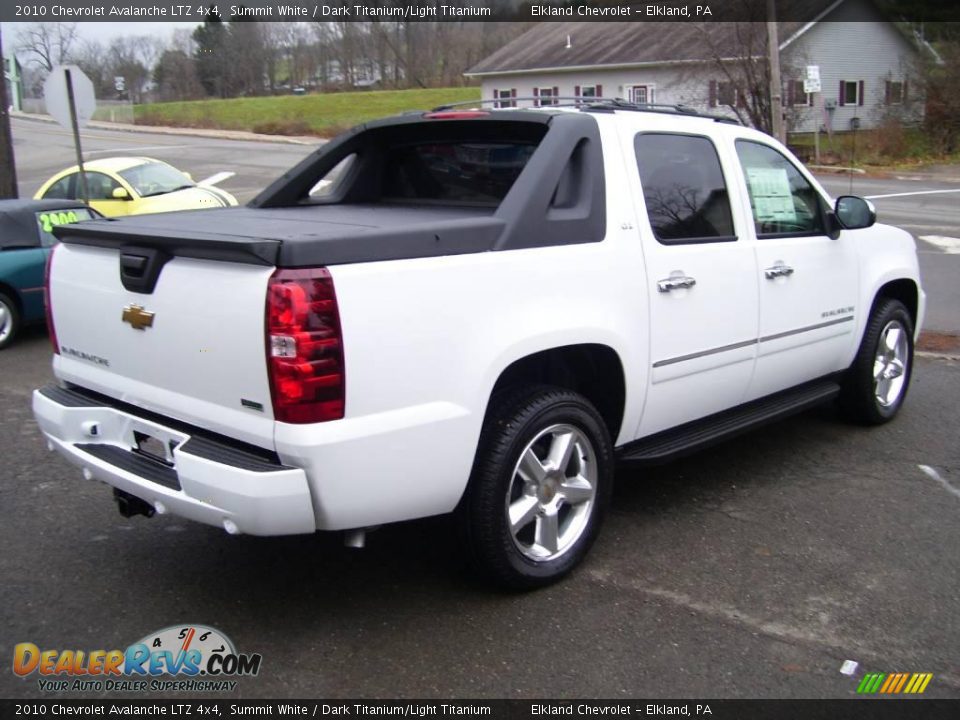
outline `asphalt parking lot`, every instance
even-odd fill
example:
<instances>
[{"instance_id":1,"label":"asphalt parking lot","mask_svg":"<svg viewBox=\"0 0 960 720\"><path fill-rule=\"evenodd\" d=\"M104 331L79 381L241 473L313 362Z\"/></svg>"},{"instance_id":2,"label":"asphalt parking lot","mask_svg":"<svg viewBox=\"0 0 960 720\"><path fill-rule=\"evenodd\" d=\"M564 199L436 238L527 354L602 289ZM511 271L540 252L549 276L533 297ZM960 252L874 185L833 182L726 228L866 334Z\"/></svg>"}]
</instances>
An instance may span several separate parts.
<instances>
[{"instance_id":1,"label":"asphalt parking lot","mask_svg":"<svg viewBox=\"0 0 960 720\"><path fill-rule=\"evenodd\" d=\"M49 381L49 342L38 331L0 356L0 455L4 464L0 492L0 619L0 655L10 659L14 642L32 642L43 648L121 648L168 624L203 623L219 628L244 652L260 652L264 659L259 677L243 679L231 697L853 697L857 681L838 672L844 660L857 660L863 672L933 672L927 697L960 697L960 556L960 457L955 440L960 421L960 362L919 358L908 403L895 423L871 430L847 426L828 407L791 419L654 472L619 472L612 513L586 565L561 585L523 596L489 592L466 573L449 523L441 518L388 527L371 534L365 550L346 549L336 534L272 539L227 536L223 531L167 517L123 519L116 511L107 487L81 479L79 471L47 451L29 412L30 389ZM25 680L0 672L0 697L39 697L36 677ZM947 486L926 475L918 466L932 468Z\"/></svg>"},{"instance_id":2,"label":"asphalt parking lot","mask_svg":"<svg viewBox=\"0 0 960 720\"><path fill-rule=\"evenodd\" d=\"M229 697L452 698L535 697L566 698L853 697L863 672L933 672L926 697L960 697L960 454L960 360L919 356L906 405L895 423L869 430L847 425L828 407L797 416L661 469L618 472L613 506L603 533L584 566L560 585L526 595L499 594L477 584L466 570L448 519L438 518L386 527L370 535L366 550L349 550L335 534L271 539L238 536L170 517L122 519L106 486L83 480L78 470L47 451L30 412L30 392L51 380L47 335L37 329L0 356L0 658L10 660L14 643L31 642L42 648L118 649L170 624L201 623L222 629L241 651L263 654L260 675L244 679ZM301 147L272 145L244 154L240 166L278 172ZM0 698L41 698L35 675L24 680L0 671ZM214 143L202 167L220 171L230 148ZM930 263L957 271L957 258L926 247ZM41 181L48 168L39 161L20 176L23 183ZM845 659L860 664L853 678L839 672ZM949 327L959 309L936 307ZM21 142L17 153L41 152Z\"/></svg>"}]
</instances>

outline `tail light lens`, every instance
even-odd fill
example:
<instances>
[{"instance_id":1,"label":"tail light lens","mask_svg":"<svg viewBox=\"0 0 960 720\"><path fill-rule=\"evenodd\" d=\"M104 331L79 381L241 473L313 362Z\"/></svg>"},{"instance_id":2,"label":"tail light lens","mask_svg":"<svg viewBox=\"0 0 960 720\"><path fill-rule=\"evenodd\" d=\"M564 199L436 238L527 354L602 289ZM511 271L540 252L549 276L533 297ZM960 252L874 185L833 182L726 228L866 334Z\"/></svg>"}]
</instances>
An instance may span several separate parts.
<instances>
[{"instance_id":1,"label":"tail light lens","mask_svg":"<svg viewBox=\"0 0 960 720\"><path fill-rule=\"evenodd\" d=\"M56 250L57 250L60 244L54 244L51 248L45 267L44 282L44 302L46 323L50 340L55 354L60 354L53 318L51 301L50 280L51 270Z\"/></svg>"},{"instance_id":2,"label":"tail light lens","mask_svg":"<svg viewBox=\"0 0 960 720\"><path fill-rule=\"evenodd\" d=\"M341 327L333 280L326 268L278 269L268 282L266 314L267 352L274 416L277 421L301 424L335 420L343 417L345 401L345 378Z\"/></svg>"}]
</instances>

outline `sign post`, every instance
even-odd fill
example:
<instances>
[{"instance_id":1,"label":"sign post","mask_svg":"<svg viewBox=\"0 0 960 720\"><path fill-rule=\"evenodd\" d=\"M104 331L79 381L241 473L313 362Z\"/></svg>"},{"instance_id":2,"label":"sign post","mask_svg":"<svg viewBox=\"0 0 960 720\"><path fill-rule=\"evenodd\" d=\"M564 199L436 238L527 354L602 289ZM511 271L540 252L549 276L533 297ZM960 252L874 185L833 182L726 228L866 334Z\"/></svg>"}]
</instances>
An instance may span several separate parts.
<instances>
[{"instance_id":1,"label":"sign post","mask_svg":"<svg viewBox=\"0 0 960 720\"><path fill-rule=\"evenodd\" d=\"M820 146L819 139L822 110L820 101L822 88L819 65L808 65L805 70L804 89L805 93L814 95L815 127L814 142L815 140L815 164L820 164Z\"/></svg>"},{"instance_id":2,"label":"sign post","mask_svg":"<svg viewBox=\"0 0 960 720\"><path fill-rule=\"evenodd\" d=\"M44 84L44 97L47 111L61 126L71 129L73 134L78 167L80 174L82 199L89 203L89 195L86 175L84 169L79 129L84 126L93 114L96 104L92 82L78 67L71 65L54 67Z\"/></svg>"}]
</instances>

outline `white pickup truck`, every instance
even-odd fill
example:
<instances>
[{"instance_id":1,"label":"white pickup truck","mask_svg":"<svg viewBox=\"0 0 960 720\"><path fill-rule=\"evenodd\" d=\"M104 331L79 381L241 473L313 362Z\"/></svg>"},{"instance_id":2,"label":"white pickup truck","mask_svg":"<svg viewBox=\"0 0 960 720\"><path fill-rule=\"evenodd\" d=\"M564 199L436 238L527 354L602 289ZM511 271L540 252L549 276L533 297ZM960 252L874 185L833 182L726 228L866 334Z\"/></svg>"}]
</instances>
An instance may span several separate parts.
<instances>
[{"instance_id":1,"label":"white pickup truck","mask_svg":"<svg viewBox=\"0 0 960 720\"><path fill-rule=\"evenodd\" d=\"M755 426L833 399L861 423L884 423L898 412L910 381L913 342L925 308L913 239L900 229L876 224L870 203L850 195L834 201L789 151L765 134L686 110L597 100L566 107L496 110L445 108L368 123L334 139L274 182L246 207L94 221L62 228L48 268L49 325L58 384L36 390L32 408L50 447L80 467L85 477L110 484L123 514L174 514L243 534L272 535L342 530L358 545L366 528L455 511L476 567L499 584L523 588L550 583L574 568L595 540L610 496L616 463L660 463Z\"/></svg>"}]
</instances>

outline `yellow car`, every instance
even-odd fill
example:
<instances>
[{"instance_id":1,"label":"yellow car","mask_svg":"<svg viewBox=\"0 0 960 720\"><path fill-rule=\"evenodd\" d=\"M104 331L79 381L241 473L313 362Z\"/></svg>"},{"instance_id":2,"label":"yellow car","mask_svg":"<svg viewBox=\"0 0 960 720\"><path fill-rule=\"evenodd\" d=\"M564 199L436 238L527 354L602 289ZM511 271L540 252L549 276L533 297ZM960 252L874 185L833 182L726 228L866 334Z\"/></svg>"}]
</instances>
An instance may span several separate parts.
<instances>
[{"instance_id":1,"label":"yellow car","mask_svg":"<svg viewBox=\"0 0 960 720\"><path fill-rule=\"evenodd\" d=\"M227 192L204 182L196 183L186 174L164 162L144 157L114 157L92 160L84 163L90 205L105 216L111 217L182 210L237 206L237 200ZM35 194L34 199L82 199L81 181L78 166L73 166L53 176ZM217 177L229 176L233 173L219 173Z\"/></svg>"}]
</instances>

